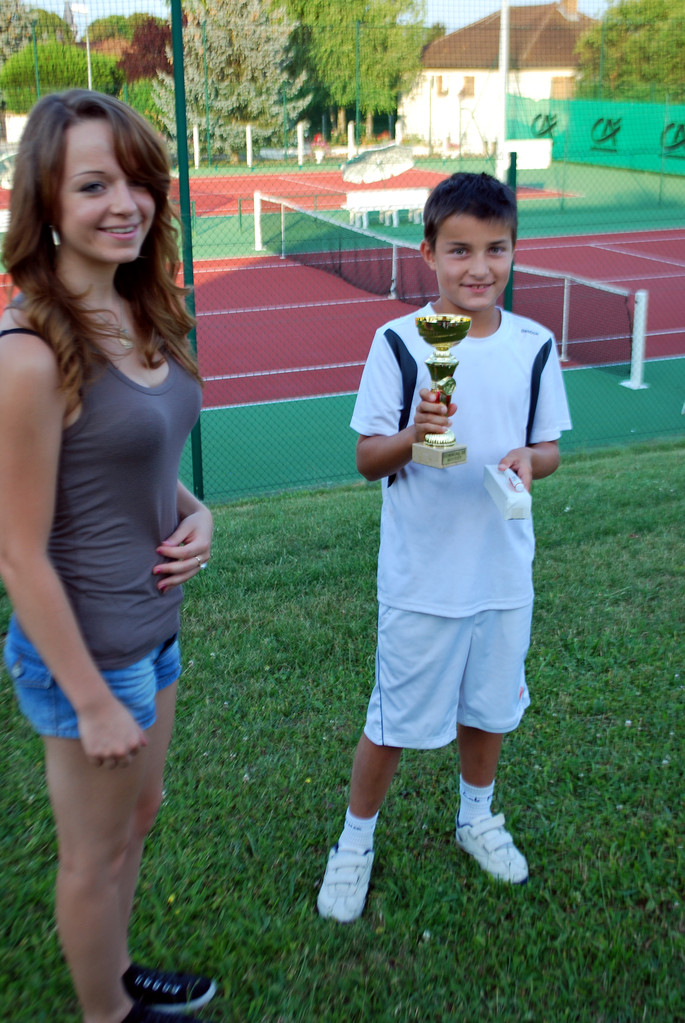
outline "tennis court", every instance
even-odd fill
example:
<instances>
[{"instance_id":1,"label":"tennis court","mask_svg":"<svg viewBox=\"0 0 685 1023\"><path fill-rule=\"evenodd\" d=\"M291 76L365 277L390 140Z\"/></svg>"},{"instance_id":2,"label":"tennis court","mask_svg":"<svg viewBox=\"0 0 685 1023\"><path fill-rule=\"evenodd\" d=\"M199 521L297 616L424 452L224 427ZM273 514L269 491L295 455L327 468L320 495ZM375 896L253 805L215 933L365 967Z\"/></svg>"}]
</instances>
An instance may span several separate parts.
<instances>
[{"instance_id":1,"label":"tennis court","mask_svg":"<svg viewBox=\"0 0 685 1023\"><path fill-rule=\"evenodd\" d=\"M333 273L301 264L298 259L270 254L214 263L199 261L195 266L199 359L207 381L202 428L206 492L224 497L355 479L354 448L356 439L349 426L354 397L373 333L384 321L407 312L412 305L354 286ZM632 291L647 288L650 296L646 338L645 389L633 390L619 385L630 376L632 300L579 285L570 324L570 357L564 365L575 430L562 441L568 451L681 434L685 389L685 313L681 282L685 269L685 230L673 230L522 240L517 251L518 263L556 273L575 274ZM517 270L513 309L547 323L560 337L563 279L542 280ZM379 262L384 252L366 249L366 266Z\"/></svg>"},{"instance_id":2,"label":"tennis court","mask_svg":"<svg viewBox=\"0 0 685 1023\"><path fill-rule=\"evenodd\" d=\"M417 287L415 302L390 298L386 284L392 244L416 246L422 227L402 216L399 226L372 224L388 241L378 250L373 239L359 241L351 280L344 280L325 252L327 270L304 264L302 253L282 255L279 234L280 215L273 213L274 229L263 253L255 252L254 192L277 193L306 210L329 217L336 232L350 223L342 207L355 186L344 183L339 170L301 170L295 167L267 173L202 174L191 178L194 277L198 358L206 383L195 465L189 447L184 459L184 478L200 482L208 500L223 500L294 487L323 485L357 479L354 458L355 435L348 429L354 398L373 332L385 322L423 304L433 286L432 275L419 272L421 261L415 250L407 253L407 294ZM562 442L568 451L683 434L685 390L685 215L664 208L663 219L677 226L632 230L606 229L612 219L588 204L596 203L580 180L571 180L566 171L563 189L553 173L519 183L521 233L516 265L552 274L548 280L516 269L513 309L547 324L559 339L567 329L566 382L575 428ZM647 289L649 297L645 342L644 390L618 386L629 377L635 291ZM414 169L393 180L392 187L430 187L457 167ZM629 296L603 292L569 279L569 275L626 290ZM627 223L640 222L635 212L646 186L641 179ZM584 212L564 221L560 211L585 202ZM572 225L598 223L597 234L581 233ZM553 224L568 226L568 235L552 232ZM564 311L564 290L570 294L570 315ZM539 236L530 238L531 224L538 225ZM322 250L324 242L299 246Z\"/></svg>"},{"instance_id":3,"label":"tennis court","mask_svg":"<svg viewBox=\"0 0 685 1023\"><path fill-rule=\"evenodd\" d=\"M196 309L198 316L198 357L206 381L205 408L341 394L355 390L373 333L385 321L408 312L408 304L359 289L332 274L286 258L270 256L213 267L203 262L195 265ZM650 296L646 346L647 359L685 356L685 297L678 302L685 270L685 230L626 235L596 235L568 239L522 240L517 251L517 264L571 274L635 290L647 288ZM585 288L573 325L576 346L568 366L607 365L630 362L629 335L625 333L631 312L623 298ZM559 279L532 278L522 272L520 284L515 279L514 310L541 320L560 336ZM377 251L368 249L371 264L379 258Z\"/></svg>"},{"instance_id":4,"label":"tennis court","mask_svg":"<svg viewBox=\"0 0 685 1023\"><path fill-rule=\"evenodd\" d=\"M339 209L344 203L348 194L368 190L368 185L344 181L340 170L308 170L294 167L291 171L256 170L250 173L232 173L217 175L206 172L191 179L190 192L195 214L199 217L218 216L233 216L254 213L253 197L255 190L286 197L309 208L323 210ZM448 174L459 168L448 166L444 169L411 168L394 178L379 182L373 186L377 191L425 187L432 188ZM540 199L561 199L565 193L554 184L539 183L533 184L522 183L517 191L519 200ZM178 199L178 182L172 188L172 198ZM569 192L566 197L572 198L574 194Z\"/></svg>"}]
</instances>

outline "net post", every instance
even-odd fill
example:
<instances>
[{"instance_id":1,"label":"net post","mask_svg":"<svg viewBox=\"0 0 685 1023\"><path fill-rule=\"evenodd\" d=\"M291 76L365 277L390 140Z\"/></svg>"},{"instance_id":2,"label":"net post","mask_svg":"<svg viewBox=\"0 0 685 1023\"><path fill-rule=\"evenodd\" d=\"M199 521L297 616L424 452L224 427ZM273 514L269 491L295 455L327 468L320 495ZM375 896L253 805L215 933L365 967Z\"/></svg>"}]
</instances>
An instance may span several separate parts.
<instances>
[{"instance_id":1,"label":"net post","mask_svg":"<svg viewBox=\"0 0 685 1023\"><path fill-rule=\"evenodd\" d=\"M569 318L570 296L570 281L568 277L564 277L563 298L562 331L560 361L565 362L569 361L568 348L568 330Z\"/></svg>"},{"instance_id":2,"label":"net post","mask_svg":"<svg viewBox=\"0 0 685 1023\"><path fill-rule=\"evenodd\" d=\"M390 284L389 298L393 299L397 299L397 289L398 256L397 245L393 243L392 248L391 286Z\"/></svg>"},{"instance_id":3,"label":"net post","mask_svg":"<svg viewBox=\"0 0 685 1023\"><path fill-rule=\"evenodd\" d=\"M285 229L285 205L281 202L280 212L281 210L281 259L285 260L286 256Z\"/></svg>"},{"instance_id":4,"label":"net post","mask_svg":"<svg viewBox=\"0 0 685 1023\"><path fill-rule=\"evenodd\" d=\"M261 194L259 191L255 191L253 196L254 204L254 225L255 251L263 251L263 244L261 226Z\"/></svg>"},{"instance_id":5,"label":"net post","mask_svg":"<svg viewBox=\"0 0 685 1023\"><path fill-rule=\"evenodd\" d=\"M621 381L621 385L633 389L644 389L648 387L643 378L648 300L648 292L646 288L636 291L634 301L634 312L631 351L631 374L629 380Z\"/></svg>"}]
</instances>

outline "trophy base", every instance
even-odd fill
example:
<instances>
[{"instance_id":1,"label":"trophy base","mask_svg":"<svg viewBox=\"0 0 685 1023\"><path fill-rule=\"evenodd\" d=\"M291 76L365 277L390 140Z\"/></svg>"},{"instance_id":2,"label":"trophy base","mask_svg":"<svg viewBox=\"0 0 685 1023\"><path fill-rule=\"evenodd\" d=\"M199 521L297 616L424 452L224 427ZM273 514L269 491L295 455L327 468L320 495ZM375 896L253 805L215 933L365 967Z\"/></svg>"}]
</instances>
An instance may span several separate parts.
<instances>
[{"instance_id":1,"label":"trophy base","mask_svg":"<svg viewBox=\"0 0 685 1023\"><path fill-rule=\"evenodd\" d=\"M412 461L421 464L437 468L445 468L455 465L466 463L467 459L467 449L465 445L454 444L446 447L436 447L423 443L413 443L412 448Z\"/></svg>"}]
</instances>

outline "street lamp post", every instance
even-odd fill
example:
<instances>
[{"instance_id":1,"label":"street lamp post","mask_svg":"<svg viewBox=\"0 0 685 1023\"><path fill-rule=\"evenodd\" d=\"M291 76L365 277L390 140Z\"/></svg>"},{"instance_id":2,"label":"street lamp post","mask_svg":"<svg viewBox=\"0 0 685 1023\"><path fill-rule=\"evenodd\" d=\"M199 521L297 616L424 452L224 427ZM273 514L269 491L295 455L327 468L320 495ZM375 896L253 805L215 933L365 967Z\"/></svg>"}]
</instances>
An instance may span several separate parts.
<instances>
[{"instance_id":1,"label":"street lamp post","mask_svg":"<svg viewBox=\"0 0 685 1023\"><path fill-rule=\"evenodd\" d=\"M202 27L203 53L204 67L204 84L205 102L206 124L207 148L207 154L208 168L212 166L211 157L210 126L209 92L208 85L207 43L206 34L206 19L204 19Z\"/></svg>"},{"instance_id":2,"label":"street lamp post","mask_svg":"<svg viewBox=\"0 0 685 1023\"><path fill-rule=\"evenodd\" d=\"M32 34L32 39L34 63L34 70L35 74L37 98L41 99L40 84L37 49L36 30L36 20L33 20L31 24Z\"/></svg>"},{"instance_id":3,"label":"street lamp post","mask_svg":"<svg viewBox=\"0 0 685 1023\"><path fill-rule=\"evenodd\" d=\"M509 69L509 0L502 0L500 21L499 58L499 74L500 104L496 140L496 176L503 182L506 178L506 162L507 158L506 149L507 127L507 100Z\"/></svg>"},{"instance_id":4,"label":"street lamp post","mask_svg":"<svg viewBox=\"0 0 685 1023\"><path fill-rule=\"evenodd\" d=\"M85 33L86 45L87 63L88 85L88 89L92 91L92 74L88 27L88 19L89 9L86 4L77 4L75 3L71 5L72 11L85 15Z\"/></svg>"}]
</instances>

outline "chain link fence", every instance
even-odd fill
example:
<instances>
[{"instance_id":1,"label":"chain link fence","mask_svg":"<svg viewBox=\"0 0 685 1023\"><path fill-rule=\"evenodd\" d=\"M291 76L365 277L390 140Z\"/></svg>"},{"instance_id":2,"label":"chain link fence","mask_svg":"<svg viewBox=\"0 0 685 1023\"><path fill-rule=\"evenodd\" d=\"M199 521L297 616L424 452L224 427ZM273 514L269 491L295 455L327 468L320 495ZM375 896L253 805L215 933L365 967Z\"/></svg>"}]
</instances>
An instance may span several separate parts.
<instances>
[{"instance_id":1,"label":"chain link fence","mask_svg":"<svg viewBox=\"0 0 685 1023\"><path fill-rule=\"evenodd\" d=\"M422 16L409 1L397 5L398 20L387 23L387 4L366 4L366 21L356 18L357 3L331 0L323 15L306 22L307 5L291 3L275 13L266 2L155 5L99 0L44 10L0 0L0 226L7 223L13 157L27 112L45 92L79 85L113 93L143 112L168 140L175 170L174 193L183 225L184 273L197 319L194 341L205 383L203 412L184 459L183 474L202 497L224 501L287 488L321 486L357 479L350 416L363 364L376 327L422 303L432 283L398 289L397 267L420 264L421 210L428 191L446 175L466 169L508 176L519 196L520 236L509 306L549 325L558 338L575 429L562 440L567 452L682 435L685 392L685 101L664 39L659 58L640 62L620 59L620 35L604 3L593 4L604 20L589 18L573 0L543 7L435 0Z\"/></svg>"}]
</instances>

